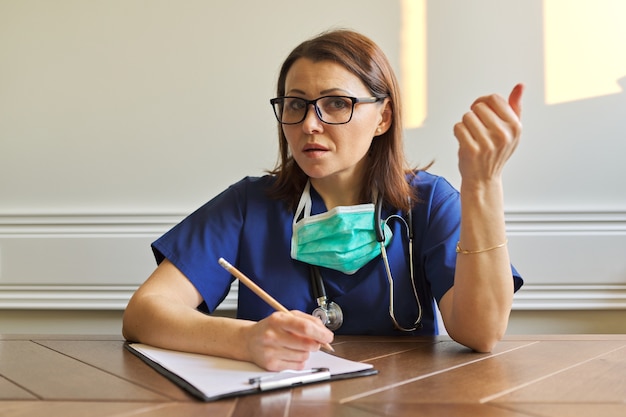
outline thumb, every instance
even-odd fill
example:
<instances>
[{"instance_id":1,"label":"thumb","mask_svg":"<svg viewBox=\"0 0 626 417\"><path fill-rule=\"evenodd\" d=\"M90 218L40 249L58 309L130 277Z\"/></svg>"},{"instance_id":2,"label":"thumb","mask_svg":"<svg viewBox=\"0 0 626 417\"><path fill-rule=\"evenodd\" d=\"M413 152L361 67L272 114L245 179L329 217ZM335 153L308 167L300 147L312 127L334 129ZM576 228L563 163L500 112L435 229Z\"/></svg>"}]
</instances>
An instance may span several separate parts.
<instances>
[{"instance_id":1,"label":"thumb","mask_svg":"<svg viewBox=\"0 0 626 417\"><path fill-rule=\"evenodd\" d=\"M517 115L519 117L521 117L522 107L522 95L525 87L521 82L514 87L509 96L508 102L511 107Z\"/></svg>"}]
</instances>

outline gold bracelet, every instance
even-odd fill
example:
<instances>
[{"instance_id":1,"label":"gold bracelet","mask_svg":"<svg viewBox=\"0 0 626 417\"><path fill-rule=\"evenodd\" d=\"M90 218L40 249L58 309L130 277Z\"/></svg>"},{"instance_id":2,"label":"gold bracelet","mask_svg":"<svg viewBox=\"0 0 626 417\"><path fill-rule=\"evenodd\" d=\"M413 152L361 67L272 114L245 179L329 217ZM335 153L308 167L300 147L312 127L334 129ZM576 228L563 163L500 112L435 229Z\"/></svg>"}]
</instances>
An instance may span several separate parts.
<instances>
[{"instance_id":1,"label":"gold bracelet","mask_svg":"<svg viewBox=\"0 0 626 417\"><path fill-rule=\"evenodd\" d=\"M505 242L495 246L484 249L472 251L470 250L465 250L460 247L460 242L461 241L457 242L456 249L456 253L466 255L472 254L476 254L490 251L501 248L507 245L508 243L508 239L506 239Z\"/></svg>"}]
</instances>

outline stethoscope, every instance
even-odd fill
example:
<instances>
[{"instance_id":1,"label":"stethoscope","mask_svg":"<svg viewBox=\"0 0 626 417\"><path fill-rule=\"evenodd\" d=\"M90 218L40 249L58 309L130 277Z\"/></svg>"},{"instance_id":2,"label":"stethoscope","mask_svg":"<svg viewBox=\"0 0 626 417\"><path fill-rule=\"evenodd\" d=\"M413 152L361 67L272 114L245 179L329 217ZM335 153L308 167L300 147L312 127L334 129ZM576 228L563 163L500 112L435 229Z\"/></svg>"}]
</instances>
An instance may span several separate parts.
<instances>
[{"instance_id":1,"label":"stethoscope","mask_svg":"<svg viewBox=\"0 0 626 417\"><path fill-rule=\"evenodd\" d=\"M411 210L408 211L407 220L396 214L389 217L384 221L387 222L393 218L400 219L407 229L409 252L410 276L414 295L418 308L418 316L411 328L406 328L400 325L395 317L394 308L394 288L393 279L390 268L385 245L385 236L382 217L382 198L378 198L375 207L375 227L376 239L380 246L383 261L389 285L389 314L396 329L401 331L408 332L414 331L421 326L422 314L422 307L419 298L414 278L413 255L413 244L412 215ZM338 304L328 299L325 289L322 276L318 267L314 265L309 265L309 270L312 289L314 297L318 306L312 313L313 316L319 318L329 330L337 330L343 323L343 312Z\"/></svg>"}]
</instances>

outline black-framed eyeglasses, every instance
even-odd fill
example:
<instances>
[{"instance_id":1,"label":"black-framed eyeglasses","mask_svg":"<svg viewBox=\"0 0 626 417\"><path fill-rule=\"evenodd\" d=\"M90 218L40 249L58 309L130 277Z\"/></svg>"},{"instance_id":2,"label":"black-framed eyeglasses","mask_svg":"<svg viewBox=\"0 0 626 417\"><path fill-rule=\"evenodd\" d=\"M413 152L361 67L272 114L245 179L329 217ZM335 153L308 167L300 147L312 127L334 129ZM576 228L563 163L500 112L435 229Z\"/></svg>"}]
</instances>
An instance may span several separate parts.
<instances>
[{"instance_id":1,"label":"black-framed eyeglasses","mask_svg":"<svg viewBox=\"0 0 626 417\"><path fill-rule=\"evenodd\" d=\"M323 96L312 100L308 100L300 97L288 96L274 98L270 100L272 106L276 117L279 123L289 125L298 124L305 120L310 106L312 104L319 119L324 123L333 125L349 123L353 115L354 108L357 103L374 103L383 100L383 97L364 97L360 98L345 96L331 95L333 96Z\"/></svg>"}]
</instances>

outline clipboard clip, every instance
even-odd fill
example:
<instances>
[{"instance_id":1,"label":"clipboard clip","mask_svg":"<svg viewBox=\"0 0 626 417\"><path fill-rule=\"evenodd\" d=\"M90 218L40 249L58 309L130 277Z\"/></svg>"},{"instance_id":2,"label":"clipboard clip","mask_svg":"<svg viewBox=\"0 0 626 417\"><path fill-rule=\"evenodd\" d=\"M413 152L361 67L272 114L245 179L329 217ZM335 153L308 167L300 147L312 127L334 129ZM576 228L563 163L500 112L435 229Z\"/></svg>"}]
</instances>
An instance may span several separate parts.
<instances>
[{"instance_id":1,"label":"clipboard clip","mask_svg":"<svg viewBox=\"0 0 626 417\"><path fill-rule=\"evenodd\" d=\"M288 370L283 371L273 374L250 378L248 382L250 385L254 385L256 389L263 391L300 385L326 380L329 380L331 375L329 368L313 368L312 369L300 370L302 371Z\"/></svg>"}]
</instances>

